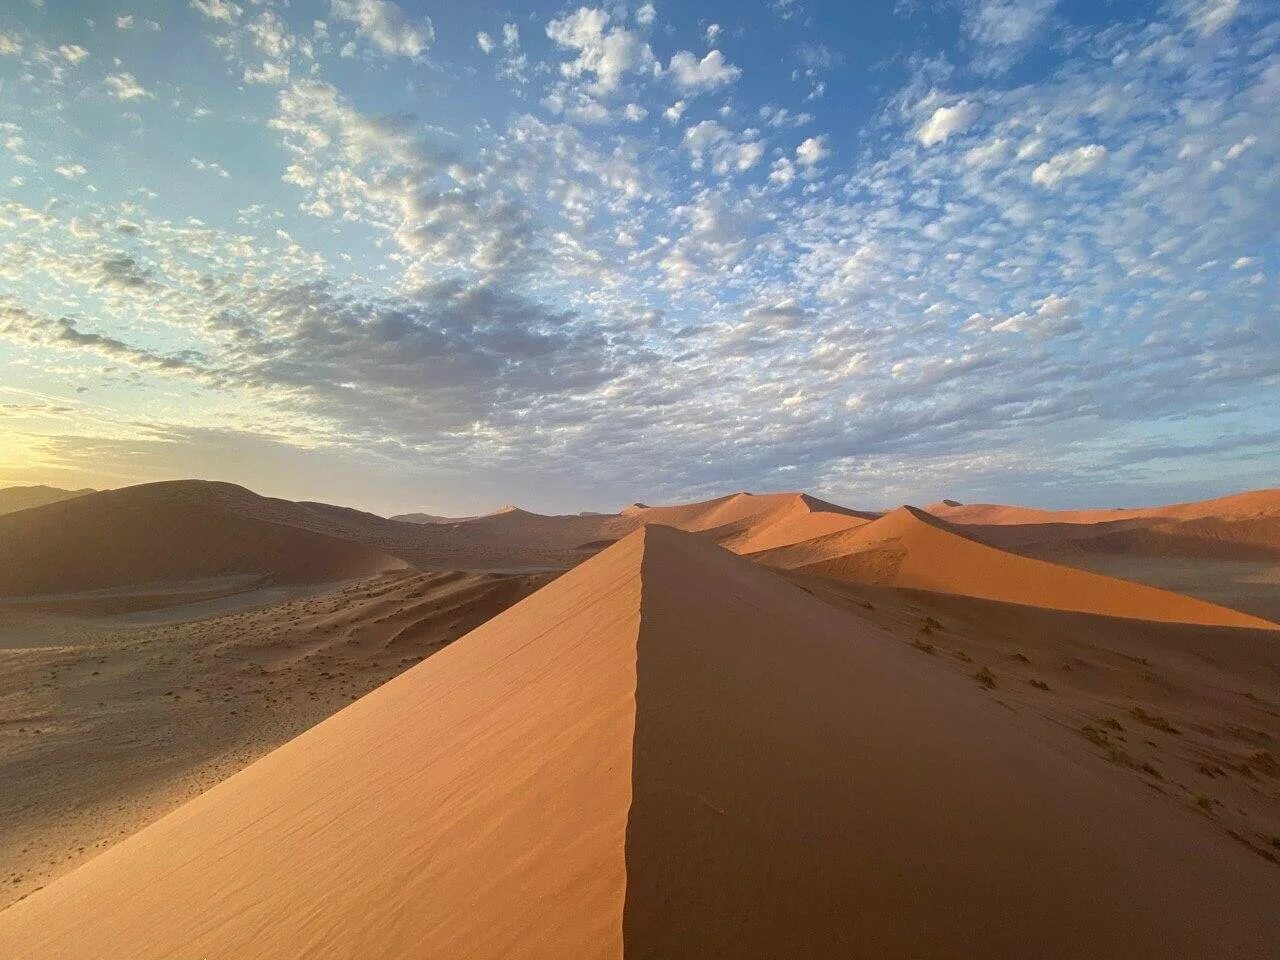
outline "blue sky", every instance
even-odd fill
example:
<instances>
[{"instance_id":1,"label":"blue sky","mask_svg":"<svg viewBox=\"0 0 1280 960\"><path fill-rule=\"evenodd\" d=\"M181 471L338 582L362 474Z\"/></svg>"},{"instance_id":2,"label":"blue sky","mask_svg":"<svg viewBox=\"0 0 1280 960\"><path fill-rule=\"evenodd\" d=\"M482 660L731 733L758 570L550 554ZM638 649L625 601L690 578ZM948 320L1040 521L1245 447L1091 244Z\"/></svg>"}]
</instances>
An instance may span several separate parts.
<instances>
[{"instance_id":1,"label":"blue sky","mask_svg":"<svg viewBox=\"0 0 1280 960\"><path fill-rule=\"evenodd\" d=\"M326 0L123 0L113 4L12 0L0 19L0 482L106 486L188 475L233 480L274 495L466 514L506 501L554 511L797 487L867 507L948 497L1057 505L1108 505L1190 498L1274 484L1280 457L1280 305L1275 225L1280 219L1280 10L1263 0L1104 4L1046 0L901 0L895 3L635 3L598 6Z\"/></svg>"}]
</instances>

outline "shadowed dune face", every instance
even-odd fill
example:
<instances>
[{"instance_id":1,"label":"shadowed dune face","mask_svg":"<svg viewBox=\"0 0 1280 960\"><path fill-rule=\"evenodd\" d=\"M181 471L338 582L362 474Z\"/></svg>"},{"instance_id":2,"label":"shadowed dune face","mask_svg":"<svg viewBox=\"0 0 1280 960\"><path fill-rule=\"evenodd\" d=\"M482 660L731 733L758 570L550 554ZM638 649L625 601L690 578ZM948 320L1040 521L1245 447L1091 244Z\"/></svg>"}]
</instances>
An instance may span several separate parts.
<instances>
[{"instance_id":1,"label":"shadowed dune face","mask_svg":"<svg viewBox=\"0 0 1280 960\"><path fill-rule=\"evenodd\" d=\"M1062 763L1037 742L1044 732L1015 730L999 709L932 678L856 620L840 617L754 569L679 540L672 549L651 550L644 565L644 606L638 648L633 796L629 824L625 928L626 956L772 957L794 955L833 957L1011 956L1077 956L1114 957L1219 955L1236 935L1209 904L1214 895L1188 867L1200 849L1185 818L1175 817L1148 832L1143 791L1113 791L1105 776L1086 762ZM1167 902L1197 903L1191 919L1168 917ZM1245 953L1280 934L1273 926L1258 941L1236 940ZM1158 861L1171 867L1153 882L1137 879ZM709 579L722 603L708 603L704 592ZM1259 877L1270 883L1269 865L1258 860Z\"/></svg>"},{"instance_id":2,"label":"shadowed dune face","mask_svg":"<svg viewBox=\"0 0 1280 960\"><path fill-rule=\"evenodd\" d=\"M918 653L855 616L700 538L652 526L630 536L464 638L90 863L0 914L0 936L29 958L223 956L536 957L1026 957L1029 943L1044 957L1264 956L1280 948L1272 910L1273 866L1122 775L1072 732L1014 716L968 679L919 669Z\"/></svg>"},{"instance_id":3,"label":"shadowed dune face","mask_svg":"<svg viewBox=\"0 0 1280 960\"><path fill-rule=\"evenodd\" d=\"M178 497L148 497L137 488L88 495L0 517L0 597L89 590L158 581L246 574L266 575L281 583L323 582L360 577L405 566L403 561L363 545L236 514L211 502L196 502Z\"/></svg>"}]
</instances>

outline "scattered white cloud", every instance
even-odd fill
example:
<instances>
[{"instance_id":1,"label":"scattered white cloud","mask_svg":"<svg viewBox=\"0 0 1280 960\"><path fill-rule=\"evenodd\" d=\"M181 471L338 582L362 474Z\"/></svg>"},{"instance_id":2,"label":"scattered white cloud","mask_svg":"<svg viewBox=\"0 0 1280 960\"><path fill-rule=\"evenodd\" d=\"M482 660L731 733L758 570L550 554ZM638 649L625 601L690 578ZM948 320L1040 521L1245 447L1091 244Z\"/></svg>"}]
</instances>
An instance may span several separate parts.
<instances>
[{"instance_id":1,"label":"scattered white cloud","mask_svg":"<svg viewBox=\"0 0 1280 960\"><path fill-rule=\"evenodd\" d=\"M811 167L819 163L829 156L829 150L826 145L826 137L824 136L811 137L802 142L796 149L795 155L796 163L803 167Z\"/></svg>"},{"instance_id":2,"label":"scattered white cloud","mask_svg":"<svg viewBox=\"0 0 1280 960\"><path fill-rule=\"evenodd\" d=\"M434 39L434 26L429 18L410 19L398 5L390 0L332 0L331 9L334 17L355 24L358 35L370 41L378 51L389 56L420 57Z\"/></svg>"},{"instance_id":3,"label":"scattered white cloud","mask_svg":"<svg viewBox=\"0 0 1280 960\"><path fill-rule=\"evenodd\" d=\"M1203 35L1209 35L1217 32L1225 27L1238 15L1241 0L1192 0L1187 6L1192 25Z\"/></svg>"},{"instance_id":4,"label":"scattered white cloud","mask_svg":"<svg viewBox=\"0 0 1280 960\"><path fill-rule=\"evenodd\" d=\"M1036 167L1032 174L1032 181L1048 188L1056 187L1062 180L1081 177L1098 169L1107 159L1108 151L1104 146L1097 144L1090 144L1057 154Z\"/></svg>"},{"instance_id":5,"label":"scattered white cloud","mask_svg":"<svg viewBox=\"0 0 1280 960\"><path fill-rule=\"evenodd\" d=\"M436 47L414 5L184 1L172 29L199 27L202 63L171 86L138 49L126 65L100 45L73 70L46 22L10 29L0 51L23 57L1 133L9 195L0 204L0 283L11 306L0 329L42 376L91 388L106 408L181 388L192 415L310 446L327 445L384 463L449 462L498 474L517 461L535 473L573 462L601 490L643 487L655 496L709 494L733 481L826 488L836 496L906 497L916 475L968 477L1001 471L1033 486L1048 472L1141 476L1147 445L1131 441L1174 422L1245 435L1280 367L1280 344L1273 333L1275 169L1280 168L1278 21L1260 6L1182 2L1099 27L1058 28L1054 3L957 0L963 36L935 55L902 62L902 86L851 97L836 34L822 45L824 11L784 8L808 39L776 52L788 65L780 83L730 85L756 62L749 43L728 63L717 49L742 35L743 20L658 19L654 5L567 6L550 21L451 18ZM162 110L183 124L205 115L232 121L248 152L208 144L204 122L185 151L164 150L173 180L217 199L181 215L120 164L92 177L71 159L160 133ZM492 72L482 111L464 119L432 105L466 93L477 69ZM101 111L92 145L50 105L72 102ZM255 177L232 177L211 155L238 170L249 156ZM1239 446L1226 445L1204 461L1229 465ZM260 162L284 152L265 184ZM520 27L549 36L521 44ZM989 79L1018 61L1017 78ZM129 105L102 109L102 92ZM267 109L268 141L253 119Z\"/></svg>"},{"instance_id":6,"label":"scattered white cloud","mask_svg":"<svg viewBox=\"0 0 1280 960\"><path fill-rule=\"evenodd\" d=\"M72 44L70 45L59 45L58 50L59 54L68 62L74 64L79 63L88 56L88 52L85 48Z\"/></svg>"},{"instance_id":7,"label":"scattered white cloud","mask_svg":"<svg viewBox=\"0 0 1280 960\"><path fill-rule=\"evenodd\" d=\"M590 92L599 95L607 95L613 92L627 74L653 70L657 62L647 42L636 32L621 26L610 26L610 16L605 10L581 7L569 16L548 22L546 34L560 46L576 52L576 59L560 64L561 75L574 79L588 73L595 76Z\"/></svg>"},{"instance_id":8,"label":"scattered white cloud","mask_svg":"<svg viewBox=\"0 0 1280 960\"><path fill-rule=\"evenodd\" d=\"M1080 329L1079 305L1073 298L1050 294L1037 303L1033 311L1020 313L988 323L979 317L971 317L968 323L971 330L986 326L993 333L1024 333L1039 338L1064 335Z\"/></svg>"},{"instance_id":9,"label":"scattered white cloud","mask_svg":"<svg viewBox=\"0 0 1280 960\"><path fill-rule=\"evenodd\" d=\"M690 51L681 51L672 56L668 69L673 81L680 89L688 91L703 91L712 90L736 81L741 74L741 70L727 61L720 50L712 50L700 60Z\"/></svg>"},{"instance_id":10,"label":"scattered white cloud","mask_svg":"<svg viewBox=\"0 0 1280 960\"><path fill-rule=\"evenodd\" d=\"M983 72L994 73L1007 69L1046 34L1050 17L1056 6L1058 0L961 0L962 25L966 34L976 46L975 62Z\"/></svg>"},{"instance_id":11,"label":"scattered white cloud","mask_svg":"<svg viewBox=\"0 0 1280 960\"><path fill-rule=\"evenodd\" d=\"M925 122L915 132L916 139L926 148L945 142L953 135L962 133L974 123L982 112L980 104L967 100L961 100L954 104L936 108Z\"/></svg>"},{"instance_id":12,"label":"scattered white cloud","mask_svg":"<svg viewBox=\"0 0 1280 960\"><path fill-rule=\"evenodd\" d=\"M1008 140L998 137L967 150L964 155L964 162L971 167L985 167L1000 163L1006 158L1008 151Z\"/></svg>"},{"instance_id":13,"label":"scattered white cloud","mask_svg":"<svg viewBox=\"0 0 1280 960\"><path fill-rule=\"evenodd\" d=\"M190 0L190 7L209 20L230 24L236 23L243 13L243 8L230 0Z\"/></svg>"},{"instance_id":14,"label":"scattered white cloud","mask_svg":"<svg viewBox=\"0 0 1280 960\"><path fill-rule=\"evenodd\" d=\"M110 95L119 101L129 101L141 99L152 98L154 95L145 89L132 74L125 72L107 75L103 81Z\"/></svg>"},{"instance_id":15,"label":"scattered white cloud","mask_svg":"<svg viewBox=\"0 0 1280 960\"><path fill-rule=\"evenodd\" d=\"M216 162L212 161L206 161L193 157L190 161L191 165L197 170L214 174L225 179L229 179L230 175L226 169Z\"/></svg>"}]
</instances>

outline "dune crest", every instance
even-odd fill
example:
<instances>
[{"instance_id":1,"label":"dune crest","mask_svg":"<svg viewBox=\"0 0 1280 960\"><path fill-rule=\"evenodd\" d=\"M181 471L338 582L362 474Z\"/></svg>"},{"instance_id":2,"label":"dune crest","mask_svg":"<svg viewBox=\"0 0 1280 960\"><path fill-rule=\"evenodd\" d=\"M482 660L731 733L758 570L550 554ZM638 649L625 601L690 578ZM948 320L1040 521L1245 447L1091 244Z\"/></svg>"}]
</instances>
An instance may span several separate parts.
<instances>
[{"instance_id":1,"label":"dune crest","mask_svg":"<svg viewBox=\"0 0 1280 960\"><path fill-rule=\"evenodd\" d=\"M1269 892L1273 867L1087 753L1084 743L1047 725L1028 732L973 684L919 670L918 654L775 575L702 539L654 525L638 531L444 650L81 868L0 914L0 938L27 960L171 956L452 958L809 957L1027 956L1028 943L1043 957L1261 956L1280 948Z\"/></svg>"}]
</instances>

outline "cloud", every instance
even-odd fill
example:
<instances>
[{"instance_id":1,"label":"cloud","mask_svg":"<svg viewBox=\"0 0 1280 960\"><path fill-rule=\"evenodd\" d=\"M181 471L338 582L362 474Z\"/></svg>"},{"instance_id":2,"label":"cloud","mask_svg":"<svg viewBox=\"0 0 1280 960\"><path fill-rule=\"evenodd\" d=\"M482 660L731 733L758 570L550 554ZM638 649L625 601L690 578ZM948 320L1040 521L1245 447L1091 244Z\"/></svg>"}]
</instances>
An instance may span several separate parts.
<instances>
[{"instance_id":1,"label":"cloud","mask_svg":"<svg viewBox=\"0 0 1280 960\"><path fill-rule=\"evenodd\" d=\"M967 325L969 329L984 329L997 333L1025 333L1038 338L1063 335L1080 329L1079 304L1073 298L1050 294L1036 303L1033 312L1021 312L1005 318L990 321L978 316L970 317Z\"/></svg>"},{"instance_id":2,"label":"cloud","mask_svg":"<svg viewBox=\"0 0 1280 960\"><path fill-rule=\"evenodd\" d=\"M1057 0L964 0L961 7L962 27L977 48L975 60L980 70L987 73L997 73L1006 69L1023 56L1045 33L1051 15L1057 4Z\"/></svg>"},{"instance_id":3,"label":"cloud","mask_svg":"<svg viewBox=\"0 0 1280 960\"><path fill-rule=\"evenodd\" d=\"M80 46L72 44L73 45L62 45L58 47L59 54L69 63L76 64L85 59L88 55L88 51L84 48Z\"/></svg>"},{"instance_id":4,"label":"cloud","mask_svg":"<svg viewBox=\"0 0 1280 960\"><path fill-rule=\"evenodd\" d=\"M595 79L589 91L597 95L607 95L613 92L627 74L654 69L657 64L649 45L638 33L621 26L609 27L610 16L605 10L582 7L566 17L550 21L545 29L548 37L564 48L578 52L576 58L560 65L561 74L569 79L588 74L594 75Z\"/></svg>"},{"instance_id":5,"label":"cloud","mask_svg":"<svg viewBox=\"0 0 1280 960\"><path fill-rule=\"evenodd\" d=\"M680 51L671 57L668 70L675 85L684 91L697 92L712 90L736 81L741 74L741 70L727 61L719 50L712 50L700 60L690 51Z\"/></svg>"},{"instance_id":6,"label":"cloud","mask_svg":"<svg viewBox=\"0 0 1280 960\"><path fill-rule=\"evenodd\" d=\"M0 31L0 55L11 56L21 54L23 47L20 37L12 33Z\"/></svg>"},{"instance_id":7,"label":"cloud","mask_svg":"<svg viewBox=\"0 0 1280 960\"><path fill-rule=\"evenodd\" d=\"M190 161L191 165L199 171L212 173L224 179L230 179L230 174L221 165L213 161L205 161L193 157Z\"/></svg>"},{"instance_id":8,"label":"cloud","mask_svg":"<svg viewBox=\"0 0 1280 960\"><path fill-rule=\"evenodd\" d=\"M491 37L488 33L481 31L476 34L476 41L477 45L484 54L491 54L495 46Z\"/></svg>"},{"instance_id":9,"label":"cloud","mask_svg":"<svg viewBox=\"0 0 1280 960\"><path fill-rule=\"evenodd\" d=\"M0 200L0 286L42 322L11 351L49 384L89 386L102 409L125 410L180 393L194 428L258 431L296 449L325 447L398 476L426 461L463 475L592 487L601 497L710 495L734 484L770 488L829 485L831 495L905 499L920 476L1052 492L1063 476L1093 492L1121 451L1154 430L1259 437L1280 355L1270 313L1279 140L1271 115L1280 84L1271 19L1255 4L1228 27L1200 35L1177 3L1159 13L1054 33L1052 55L1027 59L1015 78L991 82L988 58L1025 55L1050 29L971 36L903 62L900 88L869 87L871 118L849 110L849 76L812 76L795 46L793 84L743 84L714 99L685 95L648 46L662 42L702 70L701 24L676 19L669 33L620 5L564 8L551 39L521 47L515 22L451 25L462 47L484 25L490 54L424 65L399 58L362 70L340 60L346 20L301 30L302 8L246 2L242 11L204 22L209 68L155 94L187 118L198 103L237 123L253 157L282 156L276 170L256 165L252 196L180 210L124 180L92 195L83 179L63 183L51 207ZM55 146L35 109L0 128L10 161L40 172L95 154L84 137L159 137L124 110L106 110L94 132L62 129ZM50 40L23 37L36 103L91 102L97 71L69 68ZM464 91L481 63L524 88L495 87L474 119L401 113L427 90ZM1197 483L1262 474L1253 449L1188 466ZM159 173L181 183L193 153L232 160L209 147L173 153ZM831 92L818 117L795 112L821 81ZM221 174L204 159L207 178L184 179L217 199ZM240 88L274 64L278 91ZM1138 462L1104 489L1147 482ZM822 31L824 13L798 13L792 27ZM270 113L266 138L253 119Z\"/></svg>"},{"instance_id":10,"label":"cloud","mask_svg":"<svg viewBox=\"0 0 1280 960\"><path fill-rule=\"evenodd\" d=\"M1239 0L1195 0L1185 5L1193 27L1203 35L1213 34L1227 26L1238 14L1240 5Z\"/></svg>"},{"instance_id":11,"label":"cloud","mask_svg":"<svg viewBox=\"0 0 1280 960\"><path fill-rule=\"evenodd\" d=\"M191 8L210 20L230 24L235 23L243 13L243 8L229 0L190 0Z\"/></svg>"},{"instance_id":12,"label":"cloud","mask_svg":"<svg viewBox=\"0 0 1280 960\"><path fill-rule=\"evenodd\" d=\"M1057 154L1037 166L1032 173L1032 181L1049 189L1057 186L1062 180L1081 177L1098 169L1106 161L1108 153L1104 146L1097 144L1091 144Z\"/></svg>"},{"instance_id":13,"label":"cloud","mask_svg":"<svg viewBox=\"0 0 1280 960\"><path fill-rule=\"evenodd\" d=\"M812 167L828 157L830 152L826 145L826 136L809 137L796 148L796 163L803 167Z\"/></svg>"},{"instance_id":14,"label":"cloud","mask_svg":"<svg viewBox=\"0 0 1280 960\"><path fill-rule=\"evenodd\" d=\"M370 41L377 50L389 56L420 57L435 38L433 22L427 16L415 21L409 19L398 5L390 0L332 0L331 11L336 18L355 24L357 34Z\"/></svg>"},{"instance_id":15,"label":"cloud","mask_svg":"<svg viewBox=\"0 0 1280 960\"><path fill-rule=\"evenodd\" d=\"M104 83L110 95L121 101L130 101L140 99L154 98L154 96L141 85L132 74L125 72L107 75L104 79Z\"/></svg>"},{"instance_id":16,"label":"cloud","mask_svg":"<svg viewBox=\"0 0 1280 960\"><path fill-rule=\"evenodd\" d=\"M982 112L982 108L978 103L967 100L961 100L953 105L938 107L922 125L915 131L915 137L922 146L929 147L947 141L952 135L962 133L971 126Z\"/></svg>"},{"instance_id":17,"label":"cloud","mask_svg":"<svg viewBox=\"0 0 1280 960\"><path fill-rule=\"evenodd\" d=\"M55 172L61 176L68 179L77 179L87 173L87 169L82 165L77 162L72 164L62 164L55 167Z\"/></svg>"}]
</instances>

